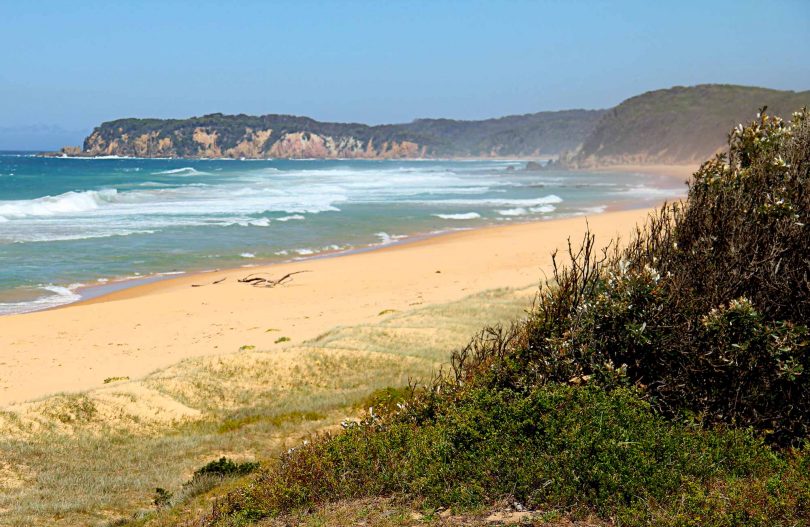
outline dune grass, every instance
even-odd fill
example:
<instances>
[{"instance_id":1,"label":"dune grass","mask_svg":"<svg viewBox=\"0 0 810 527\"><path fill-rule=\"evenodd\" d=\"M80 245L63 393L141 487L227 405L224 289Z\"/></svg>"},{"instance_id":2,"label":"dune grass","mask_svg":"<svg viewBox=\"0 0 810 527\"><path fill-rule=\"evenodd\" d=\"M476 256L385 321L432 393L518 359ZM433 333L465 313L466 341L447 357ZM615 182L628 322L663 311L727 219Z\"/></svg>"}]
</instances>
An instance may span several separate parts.
<instances>
[{"instance_id":1,"label":"dune grass","mask_svg":"<svg viewBox=\"0 0 810 527\"><path fill-rule=\"evenodd\" d=\"M200 481L192 488L183 486L201 466L222 456L239 461L263 460L301 443L303 438L334 426L357 411L357 405L372 391L386 387L407 385L409 380L426 379L448 359L451 350L465 344L476 330L486 324L508 321L523 316L533 297L534 287L521 290L497 290L471 296L458 302L381 315L375 324L336 328L309 342L274 350L246 350L227 355L189 359L138 380L117 380L97 390L79 394L59 394L0 413L0 526L63 525L110 525L137 517L148 523L156 487L172 494L178 510L162 513L160 521L169 526L187 511L206 505L201 494L219 481Z\"/></svg>"}]
</instances>

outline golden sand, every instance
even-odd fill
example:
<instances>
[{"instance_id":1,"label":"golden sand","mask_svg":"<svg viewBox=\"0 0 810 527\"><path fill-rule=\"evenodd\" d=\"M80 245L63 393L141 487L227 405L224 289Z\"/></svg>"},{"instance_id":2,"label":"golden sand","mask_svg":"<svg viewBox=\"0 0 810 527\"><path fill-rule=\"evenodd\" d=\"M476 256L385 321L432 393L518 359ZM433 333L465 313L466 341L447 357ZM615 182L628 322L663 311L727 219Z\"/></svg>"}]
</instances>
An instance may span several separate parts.
<instances>
[{"instance_id":1,"label":"golden sand","mask_svg":"<svg viewBox=\"0 0 810 527\"><path fill-rule=\"evenodd\" d=\"M281 349L311 339L336 326L373 322L384 310L407 310L417 306L454 301L477 292L500 287L521 287L540 283L549 268L551 251L564 248L568 236L578 242L586 228L586 217L493 227L453 233L363 253L264 266L189 275L126 289L100 298L48 311L0 317L0 407L38 398L57 392L72 392L102 387L107 378L128 377L134 380L187 358L226 354L240 351ZM626 235L647 216L647 209L604 213L587 218L591 229L604 244L615 235ZM237 280L255 272L274 279L302 270L278 288L252 287Z\"/></svg>"}]
</instances>

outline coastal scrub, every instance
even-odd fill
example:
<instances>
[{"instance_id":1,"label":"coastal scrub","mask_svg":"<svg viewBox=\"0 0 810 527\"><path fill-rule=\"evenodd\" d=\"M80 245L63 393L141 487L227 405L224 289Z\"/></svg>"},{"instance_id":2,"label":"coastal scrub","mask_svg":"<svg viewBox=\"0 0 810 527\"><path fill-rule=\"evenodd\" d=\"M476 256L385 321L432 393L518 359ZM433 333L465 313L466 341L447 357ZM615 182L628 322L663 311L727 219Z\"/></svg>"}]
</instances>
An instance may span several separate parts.
<instances>
[{"instance_id":1,"label":"coastal scrub","mask_svg":"<svg viewBox=\"0 0 810 527\"><path fill-rule=\"evenodd\" d=\"M810 222L810 125L804 109L786 123L762 112L754 123L736 128L729 136L729 152L704 163L691 181L687 202L665 206L623 246L615 243L600 251L589 234L579 248L570 245L568 265L555 263L553 281L542 291L527 322L487 329L453 356L450 370L436 376L433 381L370 409L363 421L346 421L342 433L320 436L292 449L250 481L216 503L201 525L240 525L338 501L387 496L433 508L478 509L507 501L521 508L561 511L572 518L592 515L617 525L810 525L810 361L807 227Z\"/></svg>"}]
</instances>

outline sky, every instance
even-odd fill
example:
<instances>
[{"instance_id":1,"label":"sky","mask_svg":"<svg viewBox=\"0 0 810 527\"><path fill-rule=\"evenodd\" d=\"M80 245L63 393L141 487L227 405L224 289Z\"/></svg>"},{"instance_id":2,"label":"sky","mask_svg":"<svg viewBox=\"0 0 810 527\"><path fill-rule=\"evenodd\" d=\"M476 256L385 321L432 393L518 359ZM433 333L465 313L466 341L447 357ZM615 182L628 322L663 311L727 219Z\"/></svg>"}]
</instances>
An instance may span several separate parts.
<instances>
[{"instance_id":1,"label":"sky","mask_svg":"<svg viewBox=\"0 0 810 527\"><path fill-rule=\"evenodd\" d=\"M99 122L124 117L186 117L216 112L257 114L278 113L305 115L321 120L375 123L405 122L421 117L472 119L571 108L609 108L627 98L652 89L704 83L729 83L795 90L810 90L810 0L533 1L502 0L364 1L107 1L37 2L0 0L0 149L43 149L78 143Z\"/></svg>"}]
</instances>

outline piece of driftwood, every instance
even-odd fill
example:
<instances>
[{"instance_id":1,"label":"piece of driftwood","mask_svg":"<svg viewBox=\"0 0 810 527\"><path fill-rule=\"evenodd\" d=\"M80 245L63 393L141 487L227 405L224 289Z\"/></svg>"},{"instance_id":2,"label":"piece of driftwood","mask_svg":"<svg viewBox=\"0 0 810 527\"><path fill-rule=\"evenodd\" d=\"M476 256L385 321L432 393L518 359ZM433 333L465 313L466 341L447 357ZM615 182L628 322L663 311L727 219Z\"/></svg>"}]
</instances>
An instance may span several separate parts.
<instances>
[{"instance_id":1,"label":"piece of driftwood","mask_svg":"<svg viewBox=\"0 0 810 527\"><path fill-rule=\"evenodd\" d=\"M301 273L312 272L307 270L301 270L303 271L290 272L278 279L266 278L260 275L268 273L256 273L248 275L238 280L239 283L244 283L256 287L272 288L283 284L283 283L292 281L292 276Z\"/></svg>"},{"instance_id":2,"label":"piece of driftwood","mask_svg":"<svg viewBox=\"0 0 810 527\"><path fill-rule=\"evenodd\" d=\"M218 284L225 281L227 278L228 277L224 277L209 284L192 284L191 287L202 287L206 285L213 285Z\"/></svg>"}]
</instances>

